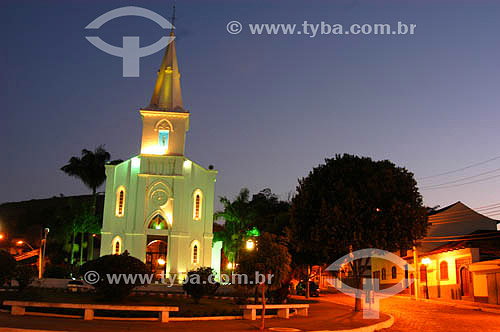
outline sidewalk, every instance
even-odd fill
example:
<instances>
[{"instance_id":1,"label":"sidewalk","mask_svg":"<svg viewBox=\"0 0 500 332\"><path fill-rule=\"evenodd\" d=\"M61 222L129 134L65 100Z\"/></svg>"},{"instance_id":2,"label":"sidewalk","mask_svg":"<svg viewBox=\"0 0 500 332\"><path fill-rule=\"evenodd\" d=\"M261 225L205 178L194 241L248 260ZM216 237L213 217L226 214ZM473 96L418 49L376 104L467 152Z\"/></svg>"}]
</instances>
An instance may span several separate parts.
<instances>
[{"instance_id":1,"label":"sidewalk","mask_svg":"<svg viewBox=\"0 0 500 332\"><path fill-rule=\"evenodd\" d=\"M0 328L16 328L20 329L85 332L132 331L164 332L166 330L174 332L199 331L257 331L260 326L260 320L252 321L245 320L215 321L171 322L164 324L155 322L131 321L111 321L103 320L85 321L81 319L58 318L34 316L12 316L7 313L0 313ZM345 330L357 328L388 320L389 316L381 313L378 320L373 319L367 320L362 318L362 313L354 313L352 307L324 301L319 297L319 302L310 304L309 317L292 317L287 320L274 318L266 319L266 328L293 328L303 331L336 330Z\"/></svg>"}]
</instances>

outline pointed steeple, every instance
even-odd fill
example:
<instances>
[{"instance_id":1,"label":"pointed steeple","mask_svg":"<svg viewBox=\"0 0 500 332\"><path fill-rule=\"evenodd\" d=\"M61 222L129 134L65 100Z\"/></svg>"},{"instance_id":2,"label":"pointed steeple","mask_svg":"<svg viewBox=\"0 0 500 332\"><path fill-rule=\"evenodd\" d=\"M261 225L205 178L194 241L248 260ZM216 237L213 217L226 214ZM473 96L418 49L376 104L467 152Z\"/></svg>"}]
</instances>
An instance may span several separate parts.
<instances>
[{"instance_id":1,"label":"pointed steeple","mask_svg":"<svg viewBox=\"0 0 500 332\"><path fill-rule=\"evenodd\" d=\"M180 81L180 74L176 55L174 27L172 29L170 35L171 41L167 46L158 75L152 98L149 107L151 109L158 110L184 112L182 101L182 97ZM174 20L172 19L172 25Z\"/></svg>"}]
</instances>

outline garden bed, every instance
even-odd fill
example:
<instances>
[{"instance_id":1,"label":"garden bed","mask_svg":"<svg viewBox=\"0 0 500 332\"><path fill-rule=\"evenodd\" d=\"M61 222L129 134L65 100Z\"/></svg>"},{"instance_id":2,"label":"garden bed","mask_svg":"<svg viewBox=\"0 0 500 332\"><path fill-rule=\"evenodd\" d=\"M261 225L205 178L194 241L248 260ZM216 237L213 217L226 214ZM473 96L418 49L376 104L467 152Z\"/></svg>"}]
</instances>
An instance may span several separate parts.
<instances>
[{"instance_id":1,"label":"garden bed","mask_svg":"<svg viewBox=\"0 0 500 332\"><path fill-rule=\"evenodd\" d=\"M195 303L192 299L181 296L176 296L166 297L158 295L142 295L130 296L120 302L116 302L96 299L95 295L90 293L70 293L52 289L39 289L31 288L21 292L0 292L0 301L10 300L67 303L83 303L133 305L141 305L174 306L179 307L179 311L170 313L170 317L192 317L215 316L242 316L242 311L238 308L238 304L235 300L229 299L218 299L204 298L200 299L199 303ZM112 317L157 317L157 312L138 312L106 311L96 310L96 315ZM28 312L35 312L55 314L74 315L82 315L81 310L54 308L30 308ZM11 308L2 305L3 310Z\"/></svg>"}]
</instances>

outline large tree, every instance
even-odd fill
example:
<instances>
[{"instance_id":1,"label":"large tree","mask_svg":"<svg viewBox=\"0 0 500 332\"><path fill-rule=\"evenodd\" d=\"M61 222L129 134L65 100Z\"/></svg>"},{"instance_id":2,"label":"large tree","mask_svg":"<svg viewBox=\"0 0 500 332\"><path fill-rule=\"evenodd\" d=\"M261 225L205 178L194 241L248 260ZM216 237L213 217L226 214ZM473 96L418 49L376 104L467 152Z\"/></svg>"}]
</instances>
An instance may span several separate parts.
<instances>
[{"instance_id":1,"label":"large tree","mask_svg":"<svg viewBox=\"0 0 500 332\"><path fill-rule=\"evenodd\" d=\"M299 181L296 196L292 199L291 219L293 232L292 251L296 263L307 266L330 263L352 251L368 248L374 248L386 250L406 249L411 248L415 241L425 235L427 224L426 211L413 174L387 160L375 161L369 158L344 154L338 155L313 169L308 176ZM362 277L369 264L358 260L351 264L357 288L361 289ZM356 299L355 310L360 310L360 302Z\"/></svg>"},{"instance_id":2,"label":"large tree","mask_svg":"<svg viewBox=\"0 0 500 332\"><path fill-rule=\"evenodd\" d=\"M257 194L253 195L249 205L254 211L254 215L253 226L260 232L266 232L278 235L279 236L288 236L290 217L290 202L281 200L279 198L276 194L272 193L271 189L267 188L262 190Z\"/></svg>"},{"instance_id":3,"label":"large tree","mask_svg":"<svg viewBox=\"0 0 500 332\"><path fill-rule=\"evenodd\" d=\"M91 214L96 215L97 189L106 181L105 166L110 160L111 158L110 152L106 151L103 145L100 145L93 150L82 149L80 157L75 156L71 157L67 164L60 168L62 171L69 175L80 179L83 184L92 190L93 200L91 205L92 209ZM89 234L89 241L88 258L93 259L93 238L92 234ZM121 160L113 161L113 163L121 162ZM82 224L82 229L86 228ZM81 245L83 248L83 239Z\"/></svg>"}]
</instances>

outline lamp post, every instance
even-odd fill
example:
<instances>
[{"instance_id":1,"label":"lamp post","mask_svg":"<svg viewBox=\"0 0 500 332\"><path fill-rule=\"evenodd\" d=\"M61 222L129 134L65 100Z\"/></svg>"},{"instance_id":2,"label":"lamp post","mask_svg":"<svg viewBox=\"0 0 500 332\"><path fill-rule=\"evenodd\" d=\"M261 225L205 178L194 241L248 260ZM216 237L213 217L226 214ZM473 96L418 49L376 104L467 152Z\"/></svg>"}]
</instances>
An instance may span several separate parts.
<instances>
[{"instance_id":1,"label":"lamp post","mask_svg":"<svg viewBox=\"0 0 500 332\"><path fill-rule=\"evenodd\" d=\"M425 277L426 285L425 289L426 293L426 299L429 299L428 284L428 267L431 262L430 258L423 258L422 260L422 264L425 265L426 269L425 270Z\"/></svg>"},{"instance_id":2,"label":"lamp post","mask_svg":"<svg viewBox=\"0 0 500 332\"><path fill-rule=\"evenodd\" d=\"M42 245L40 246L39 261L39 279L42 279L45 265L45 256L46 246L47 236L50 230L49 228L44 228L44 234L42 240Z\"/></svg>"}]
</instances>

